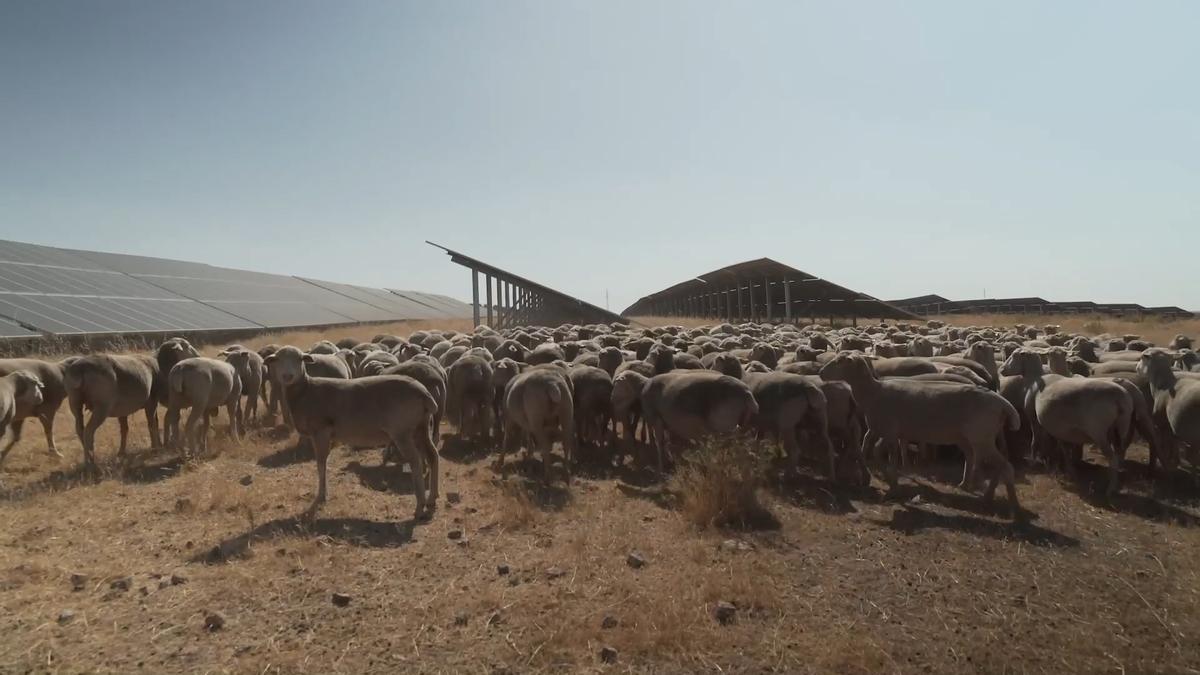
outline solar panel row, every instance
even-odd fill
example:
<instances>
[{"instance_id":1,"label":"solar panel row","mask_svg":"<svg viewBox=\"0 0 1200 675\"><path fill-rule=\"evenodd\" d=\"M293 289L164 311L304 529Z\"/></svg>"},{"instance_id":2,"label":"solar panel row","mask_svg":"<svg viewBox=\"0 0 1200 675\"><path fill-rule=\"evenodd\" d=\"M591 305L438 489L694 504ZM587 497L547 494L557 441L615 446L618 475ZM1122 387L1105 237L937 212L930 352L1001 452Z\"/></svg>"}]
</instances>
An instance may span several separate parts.
<instances>
[{"instance_id":1,"label":"solar panel row","mask_svg":"<svg viewBox=\"0 0 1200 675\"><path fill-rule=\"evenodd\" d=\"M0 240L0 337L18 337L44 333L69 334L281 328L420 318L471 316L470 305L451 300L437 309L386 290L139 256L61 249Z\"/></svg>"}]
</instances>

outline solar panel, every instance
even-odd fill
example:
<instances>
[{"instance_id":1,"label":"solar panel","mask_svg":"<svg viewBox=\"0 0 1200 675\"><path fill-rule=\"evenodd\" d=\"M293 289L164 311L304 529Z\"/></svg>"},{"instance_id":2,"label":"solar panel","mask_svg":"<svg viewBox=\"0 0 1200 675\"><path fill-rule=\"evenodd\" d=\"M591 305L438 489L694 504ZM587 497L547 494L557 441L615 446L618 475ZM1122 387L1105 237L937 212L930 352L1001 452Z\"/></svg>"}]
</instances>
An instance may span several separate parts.
<instances>
[{"instance_id":1,"label":"solar panel","mask_svg":"<svg viewBox=\"0 0 1200 675\"><path fill-rule=\"evenodd\" d=\"M421 304L381 289L302 278L303 280L316 286L371 307L377 312L375 320L395 320L433 317L438 315L433 310Z\"/></svg>"},{"instance_id":2,"label":"solar panel","mask_svg":"<svg viewBox=\"0 0 1200 675\"><path fill-rule=\"evenodd\" d=\"M455 301L437 303L397 295L387 290L143 256L62 249L0 240L0 337L36 335L36 330L57 334L118 333L300 327L449 316L442 308ZM470 315L469 306L459 303L465 309L451 311L456 316Z\"/></svg>"},{"instance_id":3,"label":"solar panel","mask_svg":"<svg viewBox=\"0 0 1200 675\"><path fill-rule=\"evenodd\" d=\"M0 338L7 338L30 337L41 336L38 332L29 330L18 324L0 316Z\"/></svg>"},{"instance_id":4,"label":"solar panel","mask_svg":"<svg viewBox=\"0 0 1200 675\"><path fill-rule=\"evenodd\" d=\"M414 291L387 289L393 293L429 308L433 314L427 318L470 318L472 314L471 305L443 296Z\"/></svg>"}]
</instances>

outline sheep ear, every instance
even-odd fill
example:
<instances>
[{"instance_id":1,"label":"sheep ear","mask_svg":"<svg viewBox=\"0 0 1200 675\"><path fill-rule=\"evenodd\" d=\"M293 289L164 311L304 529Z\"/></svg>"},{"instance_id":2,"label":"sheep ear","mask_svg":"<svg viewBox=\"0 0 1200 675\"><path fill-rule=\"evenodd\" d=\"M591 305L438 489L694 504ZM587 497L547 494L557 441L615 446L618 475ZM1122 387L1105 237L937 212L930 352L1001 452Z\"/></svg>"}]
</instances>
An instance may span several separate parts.
<instances>
[{"instance_id":1,"label":"sheep ear","mask_svg":"<svg viewBox=\"0 0 1200 675\"><path fill-rule=\"evenodd\" d=\"M272 354L262 359L264 360L264 364L271 363L276 360L276 355Z\"/></svg>"},{"instance_id":2,"label":"sheep ear","mask_svg":"<svg viewBox=\"0 0 1200 675\"><path fill-rule=\"evenodd\" d=\"M308 364L315 363L315 359L312 354L305 354L302 358L303 362Z\"/></svg>"}]
</instances>

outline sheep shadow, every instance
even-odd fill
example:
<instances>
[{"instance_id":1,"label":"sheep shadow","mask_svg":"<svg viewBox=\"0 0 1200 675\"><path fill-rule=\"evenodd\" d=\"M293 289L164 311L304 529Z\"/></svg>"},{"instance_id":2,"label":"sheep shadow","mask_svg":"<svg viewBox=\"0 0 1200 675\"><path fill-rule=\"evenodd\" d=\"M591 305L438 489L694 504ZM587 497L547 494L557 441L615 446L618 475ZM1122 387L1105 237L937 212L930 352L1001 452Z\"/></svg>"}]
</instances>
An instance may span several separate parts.
<instances>
[{"instance_id":1,"label":"sheep shadow","mask_svg":"<svg viewBox=\"0 0 1200 675\"><path fill-rule=\"evenodd\" d=\"M467 439L455 434L443 437L442 444L438 454L441 458L456 464L473 464L485 459L494 452L493 445Z\"/></svg>"},{"instance_id":2,"label":"sheep shadow","mask_svg":"<svg viewBox=\"0 0 1200 675\"><path fill-rule=\"evenodd\" d=\"M415 493L410 471L405 469L403 464L377 465L364 465L358 461L352 461L340 469L340 473L353 473L359 480L361 485L375 491L410 495Z\"/></svg>"},{"instance_id":3,"label":"sheep shadow","mask_svg":"<svg viewBox=\"0 0 1200 675\"><path fill-rule=\"evenodd\" d=\"M890 520L870 519L872 523L909 536L917 534L922 530L939 529L956 531L976 536L999 540L1018 540L1038 547L1055 548L1078 548L1081 542L1077 539L1027 522L1004 523L969 515L953 514L947 515L905 504L900 508L895 509Z\"/></svg>"},{"instance_id":4,"label":"sheep shadow","mask_svg":"<svg viewBox=\"0 0 1200 675\"><path fill-rule=\"evenodd\" d=\"M295 445L282 448L270 454L258 459L256 463L263 468L282 468L314 460L314 451L310 442L302 437L297 440Z\"/></svg>"},{"instance_id":5,"label":"sheep shadow","mask_svg":"<svg viewBox=\"0 0 1200 675\"><path fill-rule=\"evenodd\" d=\"M271 520L239 535L223 540L209 549L190 558L189 562L209 565L222 564L249 557L252 544L285 536L326 537L364 548L394 548L402 546L412 541L415 523L412 519L398 523L374 521L360 518L332 518L309 521L302 516Z\"/></svg>"},{"instance_id":6,"label":"sheep shadow","mask_svg":"<svg viewBox=\"0 0 1200 675\"><path fill-rule=\"evenodd\" d=\"M661 484L657 487L639 486L623 482L617 484L617 488L624 496L648 502L666 511L677 511L679 507L678 495Z\"/></svg>"},{"instance_id":7,"label":"sheep shadow","mask_svg":"<svg viewBox=\"0 0 1200 675\"><path fill-rule=\"evenodd\" d=\"M514 477L531 484L542 486L547 484L551 486L564 484L568 477L564 463L565 459L557 453L552 453L548 481L543 481L546 472L541 454L536 452L518 452L515 457L511 456L507 459L504 467L496 463L492 465L498 480L503 482L506 475L510 481Z\"/></svg>"},{"instance_id":8,"label":"sheep shadow","mask_svg":"<svg viewBox=\"0 0 1200 675\"><path fill-rule=\"evenodd\" d=\"M825 513L842 514L856 513L858 509L853 505L852 500L871 502L879 502L882 497L881 493L872 486L859 486L835 483L824 477L795 472L788 472L768 484L768 488L775 497L792 506L811 509Z\"/></svg>"},{"instance_id":9,"label":"sheep shadow","mask_svg":"<svg viewBox=\"0 0 1200 675\"><path fill-rule=\"evenodd\" d=\"M885 492L884 501L905 502L918 498L929 503L979 516L993 517L1008 514L1008 501L1003 484L998 485L996 494L992 502L985 501L981 491L977 493L969 493L954 491L940 491L931 484L915 480L909 485L902 484ZM1016 513L1021 520L1030 521L1038 519L1039 515L1021 506Z\"/></svg>"},{"instance_id":10,"label":"sheep shadow","mask_svg":"<svg viewBox=\"0 0 1200 675\"><path fill-rule=\"evenodd\" d=\"M188 463L179 453L158 448L151 448L140 452L129 452L124 458L113 456L90 467L81 463L65 470L54 470L44 477L30 483L10 487L0 482L0 502L6 501L13 502L25 500L38 495L71 489L86 485L94 485L106 480L115 480L132 484L149 484L165 480L180 474Z\"/></svg>"},{"instance_id":11,"label":"sheep shadow","mask_svg":"<svg viewBox=\"0 0 1200 675\"><path fill-rule=\"evenodd\" d=\"M1086 503L1096 508L1135 516L1147 520L1160 522L1166 521L1185 526L1200 526L1200 516L1168 503L1159 498L1161 492L1171 491L1171 486L1163 490L1156 482L1151 488L1152 494L1145 494L1134 489L1142 486L1122 479L1120 492L1109 499L1106 494L1108 481L1107 466L1088 463L1083 463L1076 468L1076 480L1072 481L1064 475L1059 481L1066 489L1076 494Z\"/></svg>"},{"instance_id":12,"label":"sheep shadow","mask_svg":"<svg viewBox=\"0 0 1200 675\"><path fill-rule=\"evenodd\" d=\"M503 479L498 477L493 480L494 484L502 489L519 496L542 511L551 512L561 511L571 504L574 498L569 486L565 485L560 482L545 484L540 480L523 475L518 475Z\"/></svg>"}]
</instances>

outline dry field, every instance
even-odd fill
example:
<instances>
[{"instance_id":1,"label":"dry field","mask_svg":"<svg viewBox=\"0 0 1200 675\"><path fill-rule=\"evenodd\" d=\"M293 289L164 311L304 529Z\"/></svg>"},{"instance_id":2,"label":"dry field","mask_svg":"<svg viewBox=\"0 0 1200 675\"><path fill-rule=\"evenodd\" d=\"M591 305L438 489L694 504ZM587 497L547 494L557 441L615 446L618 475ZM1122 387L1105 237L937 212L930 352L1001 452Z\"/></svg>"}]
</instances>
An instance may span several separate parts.
<instances>
[{"instance_id":1,"label":"dry field","mask_svg":"<svg viewBox=\"0 0 1200 675\"><path fill-rule=\"evenodd\" d=\"M586 464L572 486L544 488L522 477L541 475L527 466L499 482L489 452L445 439L443 498L432 522L413 524L409 483L398 468L378 469L379 450L336 449L330 464L330 501L312 526L296 520L316 492L314 465L283 432L260 428L241 444L219 441L210 456L183 466L173 452L149 451L144 421L133 416L132 457L124 466L115 461L116 423L104 426L97 443L105 468L99 481L79 479L80 449L65 405L54 431L66 458L47 457L37 428L29 428L0 475L0 672L521 672L566 671L911 673L916 672L1197 672L1200 668L1199 488L1194 475L1180 472L1159 493L1145 480L1145 450L1132 451L1123 494L1109 507L1098 498L1102 461L1094 454L1080 486L1030 468L1017 485L1024 506L1035 515L1029 524L1012 525L951 485L958 463L932 466L911 475L901 496L841 489L816 476L763 486L759 497L769 513L744 529L701 528L692 521L697 507L632 470L612 472ZM310 333L263 337L246 344L274 341L308 345L319 336ZM718 602L735 604L737 613L725 624L713 617ZM412 324L367 328L349 333L411 332ZM615 649L615 664L601 661L602 647ZM637 552L646 564L630 565L629 553Z\"/></svg>"}]
</instances>

